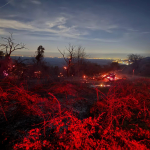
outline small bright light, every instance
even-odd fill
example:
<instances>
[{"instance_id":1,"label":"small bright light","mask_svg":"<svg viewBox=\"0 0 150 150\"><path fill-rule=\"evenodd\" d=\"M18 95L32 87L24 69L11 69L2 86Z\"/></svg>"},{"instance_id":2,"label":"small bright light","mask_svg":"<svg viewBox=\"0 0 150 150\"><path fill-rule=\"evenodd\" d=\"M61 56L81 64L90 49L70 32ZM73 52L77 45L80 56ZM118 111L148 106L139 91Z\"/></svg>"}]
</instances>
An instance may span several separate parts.
<instances>
[{"instance_id":1,"label":"small bright light","mask_svg":"<svg viewBox=\"0 0 150 150\"><path fill-rule=\"evenodd\" d=\"M85 75L82 77L85 78Z\"/></svg>"},{"instance_id":2,"label":"small bright light","mask_svg":"<svg viewBox=\"0 0 150 150\"><path fill-rule=\"evenodd\" d=\"M101 84L100 86L102 87L104 85Z\"/></svg>"},{"instance_id":3,"label":"small bright light","mask_svg":"<svg viewBox=\"0 0 150 150\"><path fill-rule=\"evenodd\" d=\"M8 76L8 72L7 74L6 70L3 71L4 76Z\"/></svg>"},{"instance_id":4,"label":"small bright light","mask_svg":"<svg viewBox=\"0 0 150 150\"><path fill-rule=\"evenodd\" d=\"M64 67L65 71L67 68L68 67Z\"/></svg>"}]
</instances>

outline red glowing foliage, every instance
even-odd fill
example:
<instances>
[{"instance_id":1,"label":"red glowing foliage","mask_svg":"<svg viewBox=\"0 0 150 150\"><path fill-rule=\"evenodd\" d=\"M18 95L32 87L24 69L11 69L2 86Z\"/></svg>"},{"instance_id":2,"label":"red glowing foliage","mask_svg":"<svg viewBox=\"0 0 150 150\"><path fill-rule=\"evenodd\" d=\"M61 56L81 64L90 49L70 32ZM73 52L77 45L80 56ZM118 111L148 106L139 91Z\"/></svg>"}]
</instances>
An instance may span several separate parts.
<instances>
[{"instance_id":1,"label":"red glowing foliage","mask_svg":"<svg viewBox=\"0 0 150 150\"><path fill-rule=\"evenodd\" d=\"M9 114L15 115L16 113L20 113L23 118L25 116L42 119L37 123L32 122L30 127L20 130L20 133L23 133L23 136L8 142L13 144L11 149L18 150L31 150L54 149L64 149L68 150L85 149L91 150L94 149L100 150L109 149L116 149L120 150L124 149L137 150L146 150L150 149L150 80L146 79L138 80L133 81L117 81L109 90L107 94L102 93L100 89L96 88L97 100L90 108L89 116L84 119L79 119L71 110L64 107L68 105L67 101L71 101L75 102L84 100L80 96L83 91L82 87L68 83L61 83L52 85L44 92L47 92L47 97L41 97L40 95L27 91L24 87L20 88L16 85L11 84L7 82L9 88L4 88L5 82L0 84L0 101L1 111L0 115L3 116L8 124L10 119ZM3 141L3 142L9 140L6 136ZM64 101L62 101L59 94L62 96Z\"/></svg>"}]
</instances>

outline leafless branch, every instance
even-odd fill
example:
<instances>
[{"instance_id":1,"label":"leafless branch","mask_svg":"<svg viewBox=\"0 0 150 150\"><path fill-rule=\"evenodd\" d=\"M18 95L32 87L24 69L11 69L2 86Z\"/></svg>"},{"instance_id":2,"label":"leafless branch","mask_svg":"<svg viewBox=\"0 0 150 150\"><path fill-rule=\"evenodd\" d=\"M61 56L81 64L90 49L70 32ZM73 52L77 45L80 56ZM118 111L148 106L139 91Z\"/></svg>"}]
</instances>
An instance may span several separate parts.
<instances>
[{"instance_id":1,"label":"leafless branch","mask_svg":"<svg viewBox=\"0 0 150 150\"><path fill-rule=\"evenodd\" d=\"M62 53L58 48L58 50L61 54L68 65L68 62L66 58L65 57L65 51Z\"/></svg>"},{"instance_id":2,"label":"leafless branch","mask_svg":"<svg viewBox=\"0 0 150 150\"><path fill-rule=\"evenodd\" d=\"M0 48L1 47L3 48L0 50L5 50L6 51L5 54L6 56L10 56L12 53L13 52L17 50L23 49L27 49L25 48L25 44L19 43L21 44L17 44L13 42L14 40L11 32L9 37L2 37L3 41L5 44L0 44Z\"/></svg>"}]
</instances>

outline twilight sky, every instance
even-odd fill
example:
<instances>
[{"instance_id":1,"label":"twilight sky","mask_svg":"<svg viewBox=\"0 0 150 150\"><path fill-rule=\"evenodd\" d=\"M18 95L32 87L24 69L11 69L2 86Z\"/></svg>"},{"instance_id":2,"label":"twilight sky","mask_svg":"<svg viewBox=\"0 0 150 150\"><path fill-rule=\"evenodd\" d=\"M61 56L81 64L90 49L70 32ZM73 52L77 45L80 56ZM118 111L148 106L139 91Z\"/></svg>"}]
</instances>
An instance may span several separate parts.
<instances>
[{"instance_id":1,"label":"twilight sky","mask_svg":"<svg viewBox=\"0 0 150 150\"><path fill-rule=\"evenodd\" d=\"M146 56L150 56L150 0L8 0L0 0L0 37L9 36L9 32L13 33L14 38L16 43L23 42L27 46L28 50L17 51L13 54L30 55L34 56L36 50L39 45L45 46L45 56L61 56L58 52L57 48L64 50L66 45L67 47L69 43L76 46L80 45L84 47L86 52L90 57L103 58L123 58L132 53L140 54ZM2 41L0 38L0 44Z\"/></svg>"}]
</instances>

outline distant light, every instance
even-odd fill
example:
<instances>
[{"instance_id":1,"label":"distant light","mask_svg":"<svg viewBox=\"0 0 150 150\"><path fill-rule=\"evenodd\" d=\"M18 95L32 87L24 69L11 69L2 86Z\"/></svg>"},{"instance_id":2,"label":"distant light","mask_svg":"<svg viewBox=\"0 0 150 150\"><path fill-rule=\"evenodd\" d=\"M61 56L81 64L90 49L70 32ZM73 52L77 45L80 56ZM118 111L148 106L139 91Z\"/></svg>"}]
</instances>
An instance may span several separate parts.
<instances>
[{"instance_id":1,"label":"distant light","mask_svg":"<svg viewBox=\"0 0 150 150\"><path fill-rule=\"evenodd\" d=\"M64 67L65 71L67 68L68 67Z\"/></svg>"},{"instance_id":2,"label":"distant light","mask_svg":"<svg viewBox=\"0 0 150 150\"><path fill-rule=\"evenodd\" d=\"M84 74L83 78L87 77L85 76Z\"/></svg>"},{"instance_id":3,"label":"distant light","mask_svg":"<svg viewBox=\"0 0 150 150\"><path fill-rule=\"evenodd\" d=\"M7 74L6 70L3 71L4 76L8 76L8 72Z\"/></svg>"},{"instance_id":4,"label":"distant light","mask_svg":"<svg viewBox=\"0 0 150 150\"><path fill-rule=\"evenodd\" d=\"M112 85L104 85L104 87L110 87Z\"/></svg>"},{"instance_id":5,"label":"distant light","mask_svg":"<svg viewBox=\"0 0 150 150\"><path fill-rule=\"evenodd\" d=\"M102 87L104 85L101 84L100 86Z\"/></svg>"}]
</instances>

